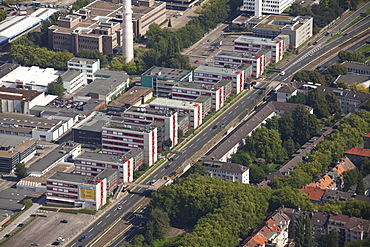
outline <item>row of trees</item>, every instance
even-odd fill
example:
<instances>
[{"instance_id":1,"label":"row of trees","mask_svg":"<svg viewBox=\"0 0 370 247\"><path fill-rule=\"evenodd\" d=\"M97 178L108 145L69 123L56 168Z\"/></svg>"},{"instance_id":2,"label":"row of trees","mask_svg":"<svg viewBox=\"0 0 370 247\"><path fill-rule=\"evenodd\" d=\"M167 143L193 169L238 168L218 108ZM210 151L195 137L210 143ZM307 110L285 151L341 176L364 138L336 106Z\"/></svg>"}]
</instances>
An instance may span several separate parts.
<instances>
[{"instance_id":1,"label":"row of trees","mask_svg":"<svg viewBox=\"0 0 370 247\"><path fill-rule=\"evenodd\" d=\"M338 55L340 62L350 61L357 62L365 62L366 60L366 56L365 58L364 54L359 51L354 51L342 50L344 51L340 51Z\"/></svg>"},{"instance_id":2,"label":"row of trees","mask_svg":"<svg viewBox=\"0 0 370 247\"><path fill-rule=\"evenodd\" d=\"M314 34L319 33L320 29L324 27L341 15L346 9L356 10L360 0L350 0L346 1L336 0L325 0L319 2L321 3L305 6L303 6L298 2L293 3L288 13L292 16L296 16L301 15L299 16L309 15L313 17L314 28L313 28Z\"/></svg>"},{"instance_id":3,"label":"row of trees","mask_svg":"<svg viewBox=\"0 0 370 247\"><path fill-rule=\"evenodd\" d=\"M275 177L270 185L275 188L280 188L288 186L295 188L301 188L302 186L311 182L313 178L326 171L331 164L343 157L344 151L352 147L358 146L359 144L363 142L363 135L370 131L370 112L366 111L358 111L341 121L339 127L332 132L329 136L316 147L316 151L308 156L308 161L304 163L299 164L296 169L292 170L289 175L281 177Z\"/></svg>"}]
</instances>

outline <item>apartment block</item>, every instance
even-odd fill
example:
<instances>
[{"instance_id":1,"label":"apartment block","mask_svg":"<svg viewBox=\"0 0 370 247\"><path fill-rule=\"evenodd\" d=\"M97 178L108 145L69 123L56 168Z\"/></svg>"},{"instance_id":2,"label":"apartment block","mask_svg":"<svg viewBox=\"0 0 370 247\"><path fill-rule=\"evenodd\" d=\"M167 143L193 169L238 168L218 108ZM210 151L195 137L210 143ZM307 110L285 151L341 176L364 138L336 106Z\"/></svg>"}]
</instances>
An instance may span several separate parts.
<instances>
[{"instance_id":1,"label":"apartment block","mask_svg":"<svg viewBox=\"0 0 370 247\"><path fill-rule=\"evenodd\" d=\"M283 54L285 50L284 47L284 43L280 40L275 40L250 36L239 36L234 42L234 50L240 52L247 52L252 54L253 55L258 55L258 52L263 49L270 50L271 50L272 56L271 58L266 58L264 62L266 64L270 63L271 62L276 63L280 61L283 57Z\"/></svg>"},{"instance_id":2,"label":"apartment block","mask_svg":"<svg viewBox=\"0 0 370 247\"><path fill-rule=\"evenodd\" d=\"M232 85L231 81L223 80L214 85L206 85L195 83L186 83L184 82L177 86L173 86L172 91L172 99L184 101L189 101L193 102L195 100L200 96L207 96L212 98L212 108L217 111L224 106L225 101L232 91Z\"/></svg>"},{"instance_id":3,"label":"apartment block","mask_svg":"<svg viewBox=\"0 0 370 247\"><path fill-rule=\"evenodd\" d=\"M222 67L229 66L234 69L235 69L242 65L247 64L252 66L252 74L257 78L258 78L263 75L264 70L265 66L265 60L264 56L257 55L253 55L248 53L244 53L233 51L220 51L219 53L215 54L214 59L214 66L224 68Z\"/></svg>"},{"instance_id":4,"label":"apartment block","mask_svg":"<svg viewBox=\"0 0 370 247\"><path fill-rule=\"evenodd\" d=\"M155 109L161 111L167 111L178 112L179 114L186 113L184 114L189 114L190 118L189 126L194 129L195 129L201 125L203 120L204 115L202 113L202 105L199 103L195 103L187 101L173 100L175 99L159 98L159 97L149 103L150 108ZM211 107L211 105L209 105L209 110Z\"/></svg>"},{"instance_id":5,"label":"apartment block","mask_svg":"<svg viewBox=\"0 0 370 247\"><path fill-rule=\"evenodd\" d=\"M100 178L85 176L77 174L68 173L60 172L56 172L55 174L48 178L46 182L47 186L46 199L46 203L55 205L70 206L86 208L97 210L102 206L106 204L107 200L107 178Z\"/></svg>"},{"instance_id":6,"label":"apartment block","mask_svg":"<svg viewBox=\"0 0 370 247\"><path fill-rule=\"evenodd\" d=\"M244 90L244 85L246 78L250 75L246 75L244 70L231 69L207 66L200 65L202 66L200 66L194 70L194 82L204 84L213 85L223 79L230 80L231 80L233 84L233 91L237 94Z\"/></svg>"},{"instance_id":7,"label":"apartment block","mask_svg":"<svg viewBox=\"0 0 370 247\"><path fill-rule=\"evenodd\" d=\"M87 85L87 81L86 74L82 73L83 72L71 71L67 71L61 75L62 80L63 82L63 86L66 92L71 93L72 93L81 87Z\"/></svg>"},{"instance_id":8,"label":"apartment block","mask_svg":"<svg viewBox=\"0 0 370 247\"><path fill-rule=\"evenodd\" d=\"M144 126L149 125L154 122L163 122L165 127L165 139L171 139L172 143L172 147L176 146L178 142L178 115L176 111L172 111L167 109L164 110L132 106L123 113L123 123L134 124Z\"/></svg>"},{"instance_id":9,"label":"apartment block","mask_svg":"<svg viewBox=\"0 0 370 247\"><path fill-rule=\"evenodd\" d=\"M141 126L130 124L125 124L120 122L110 121L103 127L102 132L102 151L103 153L119 155L125 155L131 150L135 148L141 148L144 152L144 159L147 164L151 167L157 160L157 128L150 125L145 126Z\"/></svg>"},{"instance_id":10,"label":"apartment block","mask_svg":"<svg viewBox=\"0 0 370 247\"><path fill-rule=\"evenodd\" d=\"M86 75L87 80L91 81L95 80L95 78L94 73L99 70L100 70L100 60L98 59L90 59L75 57L71 59L70 59L67 64L68 70L82 72Z\"/></svg>"},{"instance_id":11,"label":"apartment block","mask_svg":"<svg viewBox=\"0 0 370 247\"><path fill-rule=\"evenodd\" d=\"M78 174L88 176L96 176L106 169L110 169L117 170L119 175L120 182L133 182L134 160L132 157L127 159L120 156L110 154L90 152L85 152L80 155L74 159L75 169L75 173Z\"/></svg>"},{"instance_id":12,"label":"apartment block","mask_svg":"<svg viewBox=\"0 0 370 247\"><path fill-rule=\"evenodd\" d=\"M246 167L235 163L222 162L220 161L204 160L203 165L206 169L208 172L210 177L218 177L226 181L237 182L239 182L245 184L249 184L249 168Z\"/></svg>"}]
</instances>

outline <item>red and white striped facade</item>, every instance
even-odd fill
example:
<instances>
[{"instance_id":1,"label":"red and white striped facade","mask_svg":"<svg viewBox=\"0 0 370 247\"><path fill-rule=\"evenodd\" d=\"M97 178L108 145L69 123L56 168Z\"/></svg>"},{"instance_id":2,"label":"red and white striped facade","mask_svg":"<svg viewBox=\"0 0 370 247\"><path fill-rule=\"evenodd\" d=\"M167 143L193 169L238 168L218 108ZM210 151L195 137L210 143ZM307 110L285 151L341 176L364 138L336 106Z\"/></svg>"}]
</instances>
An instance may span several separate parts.
<instances>
[{"instance_id":1,"label":"red and white striped facade","mask_svg":"<svg viewBox=\"0 0 370 247\"><path fill-rule=\"evenodd\" d=\"M126 124L112 121L102 127L102 152L110 154L125 154L129 151L134 148L139 148L143 149L144 153L144 159L151 167L157 160L157 129L149 125L147 126L141 126Z\"/></svg>"},{"instance_id":2,"label":"red and white striped facade","mask_svg":"<svg viewBox=\"0 0 370 247\"><path fill-rule=\"evenodd\" d=\"M275 40L264 38L248 36L241 36L235 40L234 43L234 50L238 52L245 52L249 53L253 55L257 55L255 54L262 49L272 50L272 55L271 62L276 63L280 61L283 57L284 49L284 45L282 41L283 40ZM266 65L267 64L271 61L265 61Z\"/></svg>"},{"instance_id":3,"label":"red and white striped facade","mask_svg":"<svg viewBox=\"0 0 370 247\"><path fill-rule=\"evenodd\" d=\"M154 122L164 122L165 126L165 130L166 138L170 138L172 142L172 147L176 146L178 142L178 113L175 111L151 109L152 108L137 107L133 106L124 112L123 117L123 122L130 124L136 124L144 126L149 125Z\"/></svg>"},{"instance_id":4,"label":"red and white striped facade","mask_svg":"<svg viewBox=\"0 0 370 247\"><path fill-rule=\"evenodd\" d=\"M245 75L244 71L240 71L235 69L228 68L224 68L208 66L199 66L198 68L194 70L193 74L194 82L204 84L213 85L217 83L221 80L223 79L230 80L233 82L233 89L236 94L240 93L244 88L244 84L246 75Z\"/></svg>"}]
</instances>

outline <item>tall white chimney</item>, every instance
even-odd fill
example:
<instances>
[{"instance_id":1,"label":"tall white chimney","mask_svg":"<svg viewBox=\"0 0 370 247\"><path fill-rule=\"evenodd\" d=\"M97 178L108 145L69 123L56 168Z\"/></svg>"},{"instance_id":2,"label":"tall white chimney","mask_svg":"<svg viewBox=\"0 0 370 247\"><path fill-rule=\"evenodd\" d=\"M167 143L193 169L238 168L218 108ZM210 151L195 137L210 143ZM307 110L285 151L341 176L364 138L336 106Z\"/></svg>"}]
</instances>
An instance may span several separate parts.
<instances>
[{"instance_id":1,"label":"tall white chimney","mask_svg":"<svg viewBox=\"0 0 370 247\"><path fill-rule=\"evenodd\" d=\"M254 5L255 12L254 15L258 17L262 15L262 0L255 0Z\"/></svg>"},{"instance_id":2,"label":"tall white chimney","mask_svg":"<svg viewBox=\"0 0 370 247\"><path fill-rule=\"evenodd\" d=\"M131 0L123 0L123 18L122 27L123 31L122 46L122 55L126 57L126 62L130 62L134 57L133 42L133 30L132 17L132 13Z\"/></svg>"}]
</instances>

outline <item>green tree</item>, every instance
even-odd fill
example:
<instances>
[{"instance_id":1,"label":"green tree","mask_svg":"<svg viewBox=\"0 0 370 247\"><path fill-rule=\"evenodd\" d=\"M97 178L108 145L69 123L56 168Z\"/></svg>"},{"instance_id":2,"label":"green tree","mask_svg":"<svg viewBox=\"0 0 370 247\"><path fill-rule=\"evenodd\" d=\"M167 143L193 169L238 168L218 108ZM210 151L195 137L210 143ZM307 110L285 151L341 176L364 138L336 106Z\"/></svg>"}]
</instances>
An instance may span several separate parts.
<instances>
[{"instance_id":1,"label":"green tree","mask_svg":"<svg viewBox=\"0 0 370 247\"><path fill-rule=\"evenodd\" d=\"M24 178L28 176L27 168L25 167L24 163L19 163L16 165L15 174L18 178Z\"/></svg>"},{"instance_id":2,"label":"green tree","mask_svg":"<svg viewBox=\"0 0 370 247\"><path fill-rule=\"evenodd\" d=\"M321 247L339 247L339 237L337 231L336 232L333 228L328 234L321 235L318 241L318 246Z\"/></svg>"},{"instance_id":3,"label":"green tree","mask_svg":"<svg viewBox=\"0 0 370 247\"><path fill-rule=\"evenodd\" d=\"M188 175L193 174L198 174L202 176L204 176L208 174L208 173L204 166L199 162L195 162L190 168L187 172Z\"/></svg>"},{"instance_id":4,"label":"green tree","mask_svg":"<svg viewBox=\"0 0 370 247\"><path fill-rule=\"evenodd\" d=\"M278 120L278 129L281 136L282 141L286 141L293 138L294 132L295 130L294 121L292 117L292 114L288 112L285 112Z\"/></svg>"},{"instance_id":5,"label":"green tree","mask_svg":"<svg viewBox=\"0 0 370 247\"><path fill-rule=\"evenodd\" d=\"M172 27L171 20L169 17L168 22L168 27Z\"/></svg>"},{"instance_id":6,"label":"green tree","mask_svg":"<svg viewBox=\"0 0 370 247\"><path fill-rule=\"evenodd\" d=\"M347 74L348 70L347 69L343 64L336 63L330 66L329 66L325 72L335 78L339 76L339 75L343 75Z\"/></svg>"},{"instance_id":7,"label":"green tree","mask_svg":"<svg viewBox=\"0 0 370 247\"><path fill-rule=\"evenodd\" d=\"M56 82L52 82L50 83L49 83L47 87L49 95L50 94L60 96L64 93L64 89L62 85L61 85Z\"/></svg>"},{"instance_id":8,"label":"green tree","mask_svg":"<svg viewBox=\"0 0 370 247\"><path fill-rule=\"evenodd\" d=\"M291 97L287 102L289 103L293 103L306 105L307 103L307 97L309 97L305 94L300 92L297 92L297 94Z\"/></svg>"},{"instance_id":9,"label":"green tree","mask_svg":"<svg viewBox=\"0 0 370 247\"><path fill-rule=\"evenodd\" d=\"M5 11L4 10L0 10L0 22L6 19L7 17L7 15Z\"/></svg>"},{"instance_id":10,"label":"green tree","mask_svg":"<svg viewBox=\"0 0 370 247\"><path fill-rule=\"evenodd\" d=\"M366 60L364 55L361 52L357 51L352 51L342 50L344 51L340 51L338 55L340 62L350 61L359 62L364 62Z\"/></svg>"},{"instance_id":11,"label":"green tree","mask_svg":"<svg viewBox=\"0 0 370 247\"><path fill-rule=\"evenodd\" d=\"M28 209L29 208L33 205L33 203L31 199L24 199L26 200L22 200L24 201L22 202L24 206Z\"/></svg>"},{"instance_id":12,"label":"green tree","mask_svg":"<svg viewBox=\"0 0 370 247\"><path fill-rule=\"evenodd\" d=\"M162 210L157 208L154 209L150 211L150 220L148 220L153 222L154 232L153 236L155 240L156 239L163 238L170 228L170 220L168 214Z\"/></svg>"},{"instance_id":13,"label":"green tree","mask_svg":"<svg viewBox=\"0 0 370 247\"><path fill-rule=\"evenodd\" d=\"M308 94L307 104L313 108L314 112L315 115L319 118L327 117L330 115L328 103L323 92L319 89L317 88L313 90L310 90Z\"/></svg>"},{"instance_id":14,"label":"green tree","mask_svg":"<svg viewBox=\"0 0 370 247\"><path fill-rule=\"evenodd\" d=\"M307 215L300 215L295 227L295 236L294 243L295 241L295 246L300 247L313 247L314 243L312 235L311 221L309 216Z\"/></svg>"},{"instance_id":15,"label":"green tree","mask_svg":"<svg viewBox=\"0 0 370 247\"><path fill-rule=\"evenodd\" d=\"M265 127L269 129L279 130L279 128L278 117L274 116L271 118L266 120L266 124Z\"/></svg>"},{"instance_id":16,"label":"green tree","mask_svg":"<svg viewBox=\"0 0 370 247\"><path fill-rule=\"evenodd\" d=\"M249 154L246 152L242 150L241 150L236 153L231 155L231 161L232 163L236 163L247 167L252 163L252 160Z\"/></svg>"},{"instance_id":17,"label":"green tree","mask_svg":"<svg viewBox=\"0 0 370 247\"><path fill-rule=\"evenodd\" d=\"M340 107L340 104L337 98L334 93L330 92L328 92L325 96L326 100L328 104L329 111L331 115L338 114L336 113L341 113L342 111Z\"/></svg>"},{"instance_id":18,"label":"green tree","mask_svg":"<svg viewBox=\"0 0 370 247\"><path fill-rule=\"evenodd\" d=\"M344 184L343 191L348 191L351 187L357 183L359 178L358 175L358 171L355 169L351 169L353 170L348 170L344 172L343 178L344 180Z\"/></svg>"},{"instance_id":19,"label":"green tree","mask_svg":"<svg viewBox=\"0 0 370 247\"><path fill-rule=\"evenodd\" d=\"M364 197L365 193L365 189L364 185L363 178L360 174L359 176L356 188L356 194L361 195L363 195Z\"/></svg>"},{"instance_id":20,"label":"green tree","mask_svg":"<svg viewBox=\"0 0 370 247\"><path fill-rule=\"evenodd\" d=\"M61 76L59 75L57 79L56 83L60 85L63 85L63 80Z\"/></svg>"},{"instance_id":21,"label":"green tree","mask_svg":"<svg viewBox=\"0 0 370 247\"><path fill-rule=\"evenodd\" d=\"M305 143L308 140L314 135L316 134L319 128L318 123L316 117L308 112L304 107L300 106L299 106L293 111L292 116L294 121L295 131L293 136L293 140L301 145Z\"/></svg>"}]
</instances>

